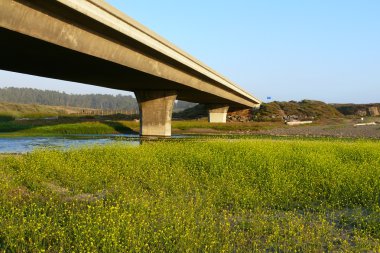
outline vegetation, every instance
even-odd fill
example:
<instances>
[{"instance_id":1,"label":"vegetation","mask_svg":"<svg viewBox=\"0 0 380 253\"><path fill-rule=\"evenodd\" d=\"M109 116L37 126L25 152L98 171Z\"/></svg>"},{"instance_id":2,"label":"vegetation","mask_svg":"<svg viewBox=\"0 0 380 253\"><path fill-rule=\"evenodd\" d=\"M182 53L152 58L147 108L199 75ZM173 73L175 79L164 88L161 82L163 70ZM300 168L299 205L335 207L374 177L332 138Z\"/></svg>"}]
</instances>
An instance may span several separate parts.
<instances>
[{"instance_id":1,"label":"vegetation","mask_svg":"<svg viewBox=\"0 0 380 253\"><path fill-rule=\"evenodd\" d=\"M84 95L68 94L61 92L28 88L19 88L10 87L6 88L0 88L0 121L8 121L13 119L22 117L33 118L55 116L77 111L81 108L86 110L90 109L107 110L138 111L137 103L135 98L131 96L115 95L90 94ZM324 119L341 118L345 116L378 116L380 111L380 104L327 104L321 101L307 100L303 100L299 102L294 101L284 102L280 102L276 101L262 104L261 108L253 111L253 116L256 121L280 121L284 119ZM208 116L207 106L203 105L199 105L183 101L176 101L173 112L173 118L190 119L204 118ZM249 113L249 119L251 118L252 113Z\"/></svg>"},{"instance_id":2,"label":"vegetation","mask_svg":"<svg viewBox=\"0 0 380 253\"><path fill-rule=\"evenodd\" d=\"M340 112L345 115L349 115L350 116L354 115L359 116L379 116L380 108L380 104L378 103L376 104L333 104L334 107Z\"/></svg>"},{"instance_id":3,"label":"vegetation","mask_svg":"<svg viewBox=\"0 0 380 253\"><path fill-rule=\"evenodd\" d=\"M320 101L308 100L303 100L299 102L294 101L286 102L281 102L275 101L267 104L263 104L259 110L254 111L254 117L258 120L283 120L284 118L307 119L322 119L339 118L344 116L333 106Z\"/></svg>"},{"instance_id":4,"label":"vegetation","mask_svg":"<svg viewBox=\"0 0 380 253\"><path fill-rule=\"evenodd\" d=\"M61 118L57 120L38 120L22 121L0 122L0 133L4 136L10 135L25 136L36 135L40 136L49 135L84 134L109 134L128 133L132 133L139 130L139 122L110 120L99 120L92 118Z\"/></svg>"},{"instance_id":5,"label":"vegetation","mask_svg":"<svg viewBox=\"0 0 380 253\"><path fill-rule=\"evenodd\" d=\"M51 119L66 118L70 117L79 119L84 117L91 118L99 117L106 118L120 118L125 119L129 118L134 118L138 117L133 110L128 112L128 114L124 114L120 113L121 110L112 111L108 110L100 110L88 108L71 107L57 106L51 106L32 104L20 104L16 103L0 102L0 122L4 122L18 120L28 120Z\"/></svg>"},{"instance_id":6,"label":"vegetation","mask_svg":"<svg viewBox=\"0 0 380 253\"><path fill-rule=\"evenodd\" d=\"M15 119L19 118L39 118L56 116L65 113L65 109L58 107L49 106L45 106L33 104L34 105L26 104L20 104L0 102L0 122L16 120Z\"/></svg>"},{"instance_id":7,"label":"vegetation","mask_svg":"<svg viewBox=\"0 0 380 253\"><path fill-rule=\"evenodd\" d=\"M74 107L113 110L137 110L138 108L137 103L135 98L129 95L119 95L89 94L84 95L72 94L65 94L67 93L48 90L43 90L28 88L19 88L10 87L6 88L0 88L0 102L31 104L57 106ZM182 101L178 101L175 105L175 111L179 111L194 106L195 104Z\"/></svg>"},{"instance_id":8,"label":"vegetation","mask_svg":"<svg viewBox=\"0 0 380 253\"><path fill-rule=\"evenodd\" d=\"M183 110L178 112L174 112L173 114L173 118L188 119L197 119L201 118L208 117L208 111L206 106L202 104L200 104Z\"/></svg>"},{"instance_id":9,"label":"vegetation","mask_svg":"<svg viewBox=\"0 0 380 253\"><path fill-rule=\"evenodd\" d=\"M232 132L241 131L257 131L263 129L267 129L272 128L280 125L276 123L266 122L238 122L216 123L210 123L205 120L182 120L180 121L173 121L172 124L173 131L180 130L191 132L191 131L195 131L201 129L206 129L219 131L223 132L234 131Z\"/></svg>"},{"instance_id":10,"label":"vegetation","mask_svg":"<svg viewBox=\"0 0 380 253\"><path fill-rule=\"evenodd\" d=\"M16 135L20 136L39 135L39 136L46 135L85 134L107 134L130 133L139 133L139 122L133 121L120 120L112 118L102 117L70 117L61 117L55 120L36 120L20 121L0 122L0 135ZM254 131L271 128L280 125L276 123L264 122L251 122L239 123L235 122L221 123L209 123L205 120L189 120L187 121L173 121L172 124L173 133L208 133L206 132L214 133L217 131L223 133L231 132Z\"/></svg>"},{"instance_id":11,"label":"vegetation","mask_svg":"<svg viewBox=\"0 0 380 253\"><path fill-rule=\"evenodd\" d=\"M122 145L76 149L70 151L42 150L21 156L5 156L0 158L0 252L221 252L318 252L327 251L346 252L350 251L375 252L380 251L380 143L373 141L340 141L270 140L260 140L165 142L150 142L137 147Z\"/></svg>"},{"instance_id":12,"label":"vegetation","mask_svg":"<svg viewBox=\"0 0 380 253\"><path fill-rule=\"evenodd\" d=\"M30 88L19 88L9 87L0 89L0 101L5 102L29 104L37 104L44 105L59 106L104 109L137 109L137 104L135 98L128 96L119 95L115 96L111 95L95 94L88 94L84 95L74 94L65 94L67 93L48 90L42 90Z\"/></svg>"}]
</instances>

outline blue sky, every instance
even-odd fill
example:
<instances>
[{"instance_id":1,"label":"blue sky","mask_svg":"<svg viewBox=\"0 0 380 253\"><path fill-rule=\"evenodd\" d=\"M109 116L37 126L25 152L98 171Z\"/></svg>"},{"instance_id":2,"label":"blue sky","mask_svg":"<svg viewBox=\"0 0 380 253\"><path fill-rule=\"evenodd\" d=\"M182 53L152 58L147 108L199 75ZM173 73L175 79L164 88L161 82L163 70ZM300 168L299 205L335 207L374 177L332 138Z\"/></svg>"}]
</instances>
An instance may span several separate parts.
<instances>
[{"instance_id":1,"label":"blue sky","mask_svg":"<svg viewBox=\"0 0 380 253\"><path fill-rule=\"evenodd\" d=\"M290 100L313 99L336 103L350 102L361 103L380 102L380 0L236 0L232 1L202 0L183 1L173 0L150 1L140 0L109 0L108 2L178 46L264 101L268 95L274 100ZM120 92L84 85L72 84L51 80L0 72L0 86L26 86L50 89L64 90L69 93L110 93L114 94Z\"/></svg>"}]
</instances>

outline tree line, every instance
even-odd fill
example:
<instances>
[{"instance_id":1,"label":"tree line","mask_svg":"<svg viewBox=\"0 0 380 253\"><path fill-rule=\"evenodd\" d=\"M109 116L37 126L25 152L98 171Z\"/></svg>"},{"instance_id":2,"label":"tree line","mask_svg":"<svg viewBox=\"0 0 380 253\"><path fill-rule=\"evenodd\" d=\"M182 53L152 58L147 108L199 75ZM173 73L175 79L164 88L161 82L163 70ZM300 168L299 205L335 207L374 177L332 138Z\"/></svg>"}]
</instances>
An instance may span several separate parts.
<instances>
[{"instance_id":1,"label":"tree line","mask_svg":"<svg viewBox=\"0 0 380 253\"><path fill-rule=\"evenodd\" d=\"M74 107L89 108L109 110L138 110L138 105L136 99L130 95L85 94L66 94L68 93L49 90L42 90L31 88L23 88L8 87L4 88L0 88L0 101L3 102L29 104L36 104L56 106L63 106ZM175 110L178 111L194 106L195 104L178 100L175 105Z\"/></svg>"}]
</instances>

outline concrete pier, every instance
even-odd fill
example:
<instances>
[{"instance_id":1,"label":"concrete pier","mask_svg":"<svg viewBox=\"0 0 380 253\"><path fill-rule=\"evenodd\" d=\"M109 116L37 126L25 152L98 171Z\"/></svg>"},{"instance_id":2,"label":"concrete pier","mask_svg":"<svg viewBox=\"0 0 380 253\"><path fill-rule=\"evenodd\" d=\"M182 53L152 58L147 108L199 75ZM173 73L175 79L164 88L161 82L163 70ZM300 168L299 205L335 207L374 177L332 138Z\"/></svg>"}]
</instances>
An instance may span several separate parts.
<instances>
[{"instance_id":1,"label":"concrete pier","mask_svg":"<svg viewBox=\"0 0 380 253\"><path fill-rule=\"evenodd\" d=\"M212 123L226 123L227 118L227 114L229 107L228 105L210 105L208 106L209 118L209 122Z\"/></svg>"},{"instance_id":2,"label":"concrete pier","mask_svg":"<svg viewBox=\"0 0 380 253\"><path fill-rule=\"evenodd\" d=\"M139 105L140 117L140 136L171 136L171 125L172 113L175 100L177 96L177 92L172 90L142 90L134 92Z\"/></svg>"}]
</instances>

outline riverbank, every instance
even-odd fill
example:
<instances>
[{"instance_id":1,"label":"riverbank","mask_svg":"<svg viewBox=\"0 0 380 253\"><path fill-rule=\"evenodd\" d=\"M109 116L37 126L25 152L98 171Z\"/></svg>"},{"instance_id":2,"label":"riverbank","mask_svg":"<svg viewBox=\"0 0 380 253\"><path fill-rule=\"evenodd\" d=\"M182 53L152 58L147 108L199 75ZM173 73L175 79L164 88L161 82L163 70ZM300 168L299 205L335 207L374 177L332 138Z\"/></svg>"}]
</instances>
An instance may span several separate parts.
<instances>
[{"instance_id":1,"label":"riverbank","mask_svg":"<svg viewBox=\"0 0 380 253\"><path fill-rule=\"evenodd\" d=\"M172 122L172 134L177 135L257 135L315 137L360 138L371 138L380 139L380 124L364 126L354 126L359 120L351 119L331 121L317 121L310 125L294 126L290 126L286 125L282 122L238 122L216 123L208 123L207 120L176 120ZM31 136L61 136L79 134L101 135L108 134L125 134L138 135L140 123L138 121L101 118L62 118L51 120L38 120L20 121L0 122L0 137ZM380 122L379 118L367 119L376 122Z\"/></svg>"},{"instance_id":2,"label":"riverbank","mask_svg":"<svg viewBox=\"0 0 380 253\"><path fill-rule=\"evenodd\" d=\"M9 136L58 136L74 134L129 134L138 133L139 126L139 122L129 121L123 121L104 119L85 118L75 117L65 117L49 120L37 119L39 120L18 121L0 122L0 136L4 137Z\"/></svg>"},{"instance_id":3,"label":"riverbank","mask_svg":"<svg viewBox=\"0 0 380 253\"><path fill-rule=\"evenodd\" d=\"M46 120L38 120L18 121L0 122L0 136L51 136L73 134L138 134L139 130L139 121L132 121L112 119L80 118L58 118L60 119ZM217 123L208 123L207 120L189 120L185 121L172 121L172 130L173 134L195 134L203 133L207 134L218 133L228 133L228 131L254 131L272 128L276 126L280 126L283 124L276 122L247 122L243 123L239 122Z\"/></svg>"},{"instance_id":4,"label":"riverbank","mask_svg":"<svg viewBox=\"0 0 380 253\"><path fill-rule=\"evenodd\" d=\"M296 127L282 128L281 127L268 130L263 129L253 132L253 134L263 135L282 136L291 136L314 137L322 137L345 138L367 138L380 139L380 124L372 125L368 125L356 126L352 123L347 123L345 124L319 125L309 126Z\"/></svg>"},{"instance_id":5,"label":"riverbank","mask_svg":"<svg viewBox=\"0 0 380 253\"><path fill-rule=\"evenodd\" d=\"M376 141L350 140L341 141L289 139L223 140L214 139L209 141L173 142L149 142L140 146L118 145L77 149L69 151L38 151L19 156L0 156L0 228L0 251L36 251L57 252L61 249L70 249L74 251L103 251L112 252L139 251L190 252L253 251L295 251L308 252L331 251L377 251L380 246L379 208L380 188L380 143Z\"/></svg>"}]
</instances>

